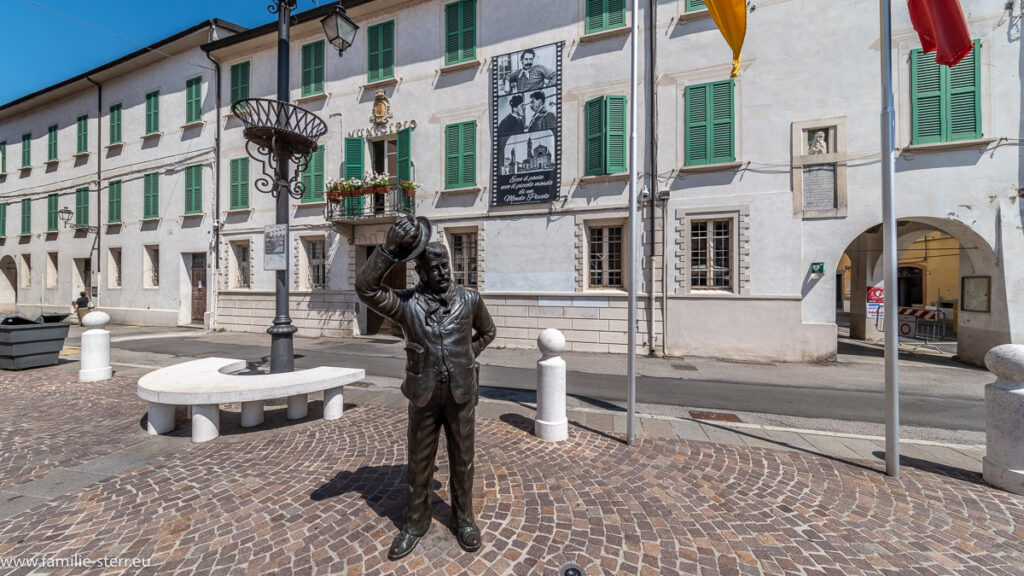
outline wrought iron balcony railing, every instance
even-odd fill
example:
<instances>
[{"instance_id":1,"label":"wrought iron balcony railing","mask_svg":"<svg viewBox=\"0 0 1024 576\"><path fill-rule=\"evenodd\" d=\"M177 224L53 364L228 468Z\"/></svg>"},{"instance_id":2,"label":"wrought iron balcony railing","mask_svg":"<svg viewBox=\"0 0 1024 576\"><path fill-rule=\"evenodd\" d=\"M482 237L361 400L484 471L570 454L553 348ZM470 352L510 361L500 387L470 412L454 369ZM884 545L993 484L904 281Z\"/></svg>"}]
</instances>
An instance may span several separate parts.
<instances>
[{"instance_id":1,"label":"wrought iron balcony railing","mask_svg":"<svg viewBox=\"0 0 1024 576\"><path fill-rule=\"evenodd\" d=\"M325 212L326 220L333 222L351 222L359 220L370 220L384 222L392 221L402 216L415 214L415 205L414 198L407 195L399 186L392 188L383 188L367 189L367 193L356 195L331 199L329 195Z\"/></svg>"}]
</instances>

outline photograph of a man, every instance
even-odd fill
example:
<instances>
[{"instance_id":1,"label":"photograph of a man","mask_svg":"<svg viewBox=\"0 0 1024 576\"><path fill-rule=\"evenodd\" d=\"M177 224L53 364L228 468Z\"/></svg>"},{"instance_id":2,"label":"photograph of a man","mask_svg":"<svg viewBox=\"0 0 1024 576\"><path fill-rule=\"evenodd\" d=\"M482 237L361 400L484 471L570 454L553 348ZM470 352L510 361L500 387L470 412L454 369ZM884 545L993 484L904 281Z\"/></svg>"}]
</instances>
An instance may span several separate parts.
<instances>
[{"instance_id":1,"label":"photograph of a man","mask_svg":"<svg viewBox=\"0 0 1024 576\"><path fill-rule=\"evenodd\" d=\"M497 131L498 135L516 134L523 133L525 129L525 101L523 95L515 94L509 100L510 112L501 121L498 126Z\"/></svg>"},{"instance_id":2,"label":"photograph of a man","mask_svg":"<svg viewBox=\"0 0 1024 576\"><path fill-rule=\"evenodd\" d=\"M535 91L530 96L530 107L533 114L527 132L534 132L544 130L549 130L554 131L557 127L557 118L555 114L550 111L546 102L547 98L543 91Z\"/></svg>"},{"instance_id":3,"label":"photograph of a man","mask_svg":"<svg viewBox=\"0 0 1024 576\"><path fill-rule=\"evenodd\" d=\"M533 49L528 49L520 52L520 68L514 72L511 77L512 92L525 92L539 89L554 85L556 78L556 72L552 69L536 62L537 55Z\"/></svg>"}]
</instances>

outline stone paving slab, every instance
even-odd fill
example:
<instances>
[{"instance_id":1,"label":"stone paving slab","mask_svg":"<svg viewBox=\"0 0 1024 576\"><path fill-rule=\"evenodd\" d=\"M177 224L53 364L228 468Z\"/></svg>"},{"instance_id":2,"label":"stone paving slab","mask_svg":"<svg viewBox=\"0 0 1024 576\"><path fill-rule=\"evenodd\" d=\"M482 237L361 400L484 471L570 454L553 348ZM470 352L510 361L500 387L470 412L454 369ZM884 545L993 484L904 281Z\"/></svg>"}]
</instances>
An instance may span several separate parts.
<instances>
[{"instance_id":1,"label":"stone paving slab","mask_svg":"<svg viewBox=\"0 0 1024 576\"><path fill-rule=\"evenodd\" d=\"M281 410L269 410L267 424L252 430L238 431L235 411L225 410L226 434L214 442L192 446L185 437L147 438L138 426L146 405L135 397L105 404L98 399L134 382L79 385L67 371L44 369L0 377L0 422L9 423L21 407L51 400L56 390L72 405L93 406L94 429L53 411L38 411L31 426L54 431L41 439L4 428L4 451L20 464L2 470L32 470L38 481L102 458L117 462L143 438L164 444L147 461L38 504L0 523L0 562L28 558L116 557L145 559L150 566L135 570L58 567L51 574L553 574L564 562L577 562L590 574L684 574L923 575L1024 573L1024 499L987 487L977 472L920 458L906 458L900 478L885 477L879 462L863 455L847 460L803 451L699 441L642 438L636 447L627 447L613 435L613 418L584 418L595 430L572 425L568 442L555 444L533 438L528 408L489 404L478 419L475 500L485 545L478 554L463 553L447 530L447 465L442 442L435 481L435 524L413 556L393 564L384 557L398 522L405 490L405 410L391 407L391 399L378 395L379 405L360 400L361 390L346 391L346 414L336 423L319 420L316 402L303 422L285 422ZM53 442L61 430L82 436L68 439L75 446L101 446L73 457ZM785 441L786 434L737 428L731 434L755 436L770 444ZM672 422L673 431L701 432L724 429L690 421ZM122 440L109 437L121 421L132 423ZM0 569L0 573L28 575L32 568Z\"/></svg>"}]
</instances>

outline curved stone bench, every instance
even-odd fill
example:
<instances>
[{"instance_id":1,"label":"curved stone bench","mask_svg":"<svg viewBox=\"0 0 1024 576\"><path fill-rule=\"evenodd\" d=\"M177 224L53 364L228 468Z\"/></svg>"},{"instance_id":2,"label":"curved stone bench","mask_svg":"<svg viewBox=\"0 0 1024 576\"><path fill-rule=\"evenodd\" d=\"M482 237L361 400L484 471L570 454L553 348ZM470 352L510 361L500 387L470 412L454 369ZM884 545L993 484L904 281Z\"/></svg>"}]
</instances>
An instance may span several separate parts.
<instances>
[{"instance_id":1,"label":"curved stone bench","mask_svg":"<svg viewBox=\"0 0 1024 576\"><path fill-rule=\"evenodd\" d=\"M324 391L324 420L337 420L343 413L343 386L365 379L365 370L335 367L324 367L278 374L239 375L230 373L246 369L245 360L218 358L205 358L163 368L145 375L138 381L137 392L140 398L148 402L148 432L153 435L166 433L174 430L175 406L184 405L192 407L192 442L205 442L219 437L219 404L241 402L241 425L247 428L263 423L263 401L287 397L287 417L291 420L303 419L308 414L307 395L312 392Z\"/></svg>"}]
</instances>

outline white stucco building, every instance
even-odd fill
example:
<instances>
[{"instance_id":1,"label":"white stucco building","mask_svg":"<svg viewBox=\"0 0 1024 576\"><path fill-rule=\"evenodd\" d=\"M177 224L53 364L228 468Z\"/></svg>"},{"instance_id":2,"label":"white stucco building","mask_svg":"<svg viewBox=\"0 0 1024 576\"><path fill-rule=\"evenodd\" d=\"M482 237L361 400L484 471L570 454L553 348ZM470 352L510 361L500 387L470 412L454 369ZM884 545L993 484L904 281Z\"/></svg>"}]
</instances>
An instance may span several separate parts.
<instances>
[{"instance_id":1,"label":"white stucco building","mask_svg":"<svg viewBox=\"0 0 1024 576\"><path fill-rule=\"evenodd\" d=\"M641 208L638 352L788 361L829 359L837 352L837 315L847 308L853 337L878 339L872 289L881 288L880 94L878 4L874 1L767 0L750 4L740 75L730 80L731 53L700 0L648 0L634 17L627 1L343 0L360 31L341 58L325 41L319 20L334 4L297 14L291 29L291 101L323 118L329 128L305 177L306 197L291 202L292 316L301 336L386 333L390 327L360 305L352 290L355 272L395 218L409 211L431 218L437 237L449 245L457 280L482 292L499 329L496 345L532 348L542 328L564 330L569 350L622 353L626 346L629 251L627 165L630 27L635 16L641 28L637 168L647 191ZM897 121L896 206L901 251L929 232L942 231L958 240L962 289L932 303L914 300L927 276L927 253L891 291L908 304L955 310L961 359L977 364L992 344L1024 341L1024 241L1021 202L1020 5L962 0L976 50L953 70L938 67L921 51L904 6L894 5L893 62ZM202 165L202 216L184 216L184 192L161 216L159 230L131 229L122 259L163 237L162 261L178 279L160 280L159 305L105 295L104 306L165 309L164 318L190 321L191 255L209 252L210 325L231 330L264 331L273 318L274 273L263 269L263 228L274 222L274 199L258 190L263 167L247 155L242 123L229 108L238 97L276 98L276 22L208 41L162 64L208 68L120 71L137 111L150 90L177 91L182 103L167 105L183 113L187 79L203 76L203 125L182 129L171 157L140 145L103 165L142 176L162 163L161 185L189 165ZM46 121L29 121L28 109L58 106L36 95L32 105L13 103L0 108L0 141L7 139L8 176L0 185L3 197L28 193L42 197L53 179L34 173L22 179L11 168L21 133L32 131L41 155ZM505 205L493 184L495 174L535 173L556 165L557 200ZM327 182L367 171L385 172L392 190L334 202L322 195ZM46 263L45 238L14 244L17 210L9 199L5 266L30 253L34 270ZM517 77L526 50L561 81L557 90L542 69ZM519 127L495 129L514 107L522 104ZM411 265L392 276L392 284L415 284ZM409 201L396 186L406 178L421 186ZM59 105L68 122L82 114L64 97ZM95 94L79 87L83 105L96 109ZM95 166L72 172L84 182L95 179ZM844 253L850 262L850 287L841 284ZM547 47L561 43L561 59L547 60ZM104 231L103 258L118 242ZM537 120L547 111L558 125Z\"/></svg>"}]
</instances>

